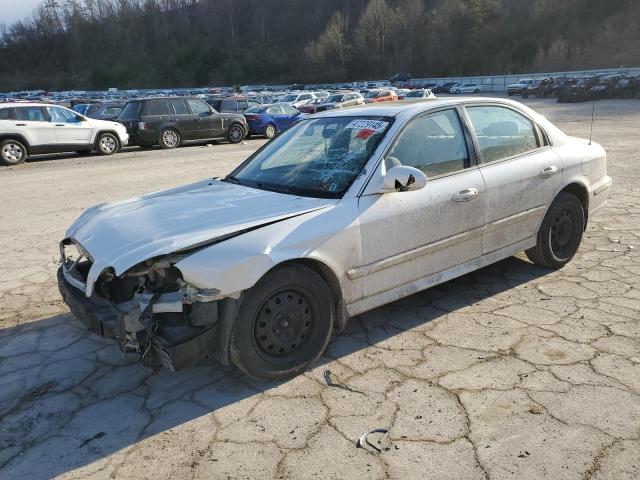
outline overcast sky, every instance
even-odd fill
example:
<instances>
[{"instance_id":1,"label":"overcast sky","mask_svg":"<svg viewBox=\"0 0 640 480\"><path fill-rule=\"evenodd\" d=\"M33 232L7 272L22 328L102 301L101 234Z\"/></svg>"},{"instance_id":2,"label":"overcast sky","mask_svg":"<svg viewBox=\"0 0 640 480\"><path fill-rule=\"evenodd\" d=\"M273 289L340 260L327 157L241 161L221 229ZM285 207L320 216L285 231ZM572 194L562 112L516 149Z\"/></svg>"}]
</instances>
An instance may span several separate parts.
<instances>
[{"instance_id":1,"label":"overcast sky","mask_svg":"<svg viewBox=\"0 0 640 480\"><path fill-rule=\"evenodd\" d=\"M11 24L28 16L38 4L40 4L42 0L0 0L0 23Z\"/></svg>"}]
</instances>

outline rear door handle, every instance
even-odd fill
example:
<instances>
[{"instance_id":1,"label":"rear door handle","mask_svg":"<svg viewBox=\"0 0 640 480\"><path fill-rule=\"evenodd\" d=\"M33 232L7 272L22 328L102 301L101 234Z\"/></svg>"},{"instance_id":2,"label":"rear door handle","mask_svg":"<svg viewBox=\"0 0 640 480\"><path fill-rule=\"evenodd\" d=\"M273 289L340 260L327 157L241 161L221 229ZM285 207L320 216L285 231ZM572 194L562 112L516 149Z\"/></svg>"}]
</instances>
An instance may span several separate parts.
<instances>
[{"instance_id":1,"label":"rear door handle","mask_svg":"<svg viewBox=\"0 0 640 480\"><path fill-rule=\"evenodd\" d=\"M457 202L466 202L474 199L479 195L479 191L475 188L468 188L460 191L453 195L453 200Z\"/></svg>"},{"instance_id":2,"label":"rear door handle","mask_svg":"<svg viewBox=\"0 0 640 480\"><path fill-rule=\"evenodd\" d=\"M63 127L66 125L64 124L55 124L56 127Z\"/></svg>"},{"instance_id":3,"label":"rear door handle","mask_svg":"<svg viewBox=\"0 0 640 480\"><path fill-rule=\"evenodd\" d=\"M21 126L27 126L26 124L22 123L18 123L14 125L19 126L23 127Z\"/></svg>"},{"instance_id":4,"label":"rear door handle","mask_svg":"<svg viewBox=\"0 0 640 480\"><path fill-rule=\"evenodd\" d=\"M554 165L550 165L552 166L547 166L542 169L538 175L542 178L547 178L552 176L553 175L558 172L558 167Z\"/></svg>"}]
</instances>

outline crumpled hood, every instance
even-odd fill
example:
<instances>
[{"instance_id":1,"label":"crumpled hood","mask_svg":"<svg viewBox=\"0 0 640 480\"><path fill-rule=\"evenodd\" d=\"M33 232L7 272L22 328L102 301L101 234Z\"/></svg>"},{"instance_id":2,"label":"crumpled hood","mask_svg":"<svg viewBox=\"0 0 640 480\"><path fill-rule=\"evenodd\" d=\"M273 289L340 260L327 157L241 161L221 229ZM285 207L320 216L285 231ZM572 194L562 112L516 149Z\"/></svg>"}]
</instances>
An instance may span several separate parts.
<instances>
[{"instance_id":1,"label":"crumpled hood","mask_svg":"<svg viewBox=\"0 0 640 480\"><path fill-rule=\"evenodd\" d=\"M97 277L105 268L112 267L118 276L133 266L147 259L200 245L220 237L336 204L338 200L301 197L255 189L214 180L206 180L201 182L124 201L98 205L87 210L68 229L66 236L80 244L92 257L93 265L87 279L88 295Z\"/></svg>"}]
</instances>

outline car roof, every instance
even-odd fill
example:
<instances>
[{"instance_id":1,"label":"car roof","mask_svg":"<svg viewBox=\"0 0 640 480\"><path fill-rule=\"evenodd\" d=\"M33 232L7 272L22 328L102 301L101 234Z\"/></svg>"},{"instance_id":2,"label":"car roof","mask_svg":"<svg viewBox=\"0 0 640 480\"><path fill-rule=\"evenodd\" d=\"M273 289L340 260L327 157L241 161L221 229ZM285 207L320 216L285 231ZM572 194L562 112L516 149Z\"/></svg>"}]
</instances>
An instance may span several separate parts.
<instances>
[{"instance_id":1,"label":"car roof","mask_svg":"<svg viewBox=\"0 0 640 480\"><path fill-rule=\"evenodd\" d=\"M489 97L465 97L452 99L434 99L427 102L410 103L400 103L393 105L389 105L379 106L375 105L358 107L341 110L331 110L318 113L308 118L363 116L378 116L395 117L401 114L409 114L440 108L438 107L453 106L468 103L475 103L488 102L514 106L522 109L523 105L515 101L506 99Z\"/></svg>"},{"instance_id":2,"label":"car roof","mask_svg":"<svg viewBox=\"0 0 640 480\"><path fill-rule=\"evenodd\" d=\"M0 108L4 108L25 107L38 107L59 106L53 103L37 102L7 102L5 103L0 103Z\"/></svg>"}]
</instances>

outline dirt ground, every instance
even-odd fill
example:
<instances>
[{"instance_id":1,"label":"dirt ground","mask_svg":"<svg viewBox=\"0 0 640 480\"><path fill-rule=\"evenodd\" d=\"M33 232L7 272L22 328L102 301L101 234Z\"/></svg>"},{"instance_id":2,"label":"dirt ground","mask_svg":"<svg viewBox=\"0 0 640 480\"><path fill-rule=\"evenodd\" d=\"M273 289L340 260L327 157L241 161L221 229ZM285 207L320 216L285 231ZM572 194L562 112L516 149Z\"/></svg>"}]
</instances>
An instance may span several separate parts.
<instances>
[{"instance_id":1,"label":"dirt ground","mask_svg":"<svg viewBox=\"0 0 640 480\"><path fill-rule=\"evenodd\" d=\"M535 267L521 255L350 320L346 334L336 338L313 370L293 380L276 384L256 383L212 362L176 373L154 372L122 357L114 344L87 332L61 302L55 283L59 241L68 225L87 207L226 173L264 142L252 139L241 145L216 144L185 147L174 151L132 149L109 158L68 156L48 157L20 166L0 169L0 243L6 247L0 263L0 478L141 478L430 479L640 479L640 107L639 101L598 101L593 138L606 148L614 187L607 207L591 220L577 257L560 272ZM555 104L552 100L531 99L527 102L571 135L589 136L591 104ZM380 450L355 447L359 436L375 427L389 429L388 436L371 440Z\"/></svg>"}]
</instances>

